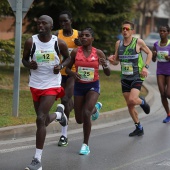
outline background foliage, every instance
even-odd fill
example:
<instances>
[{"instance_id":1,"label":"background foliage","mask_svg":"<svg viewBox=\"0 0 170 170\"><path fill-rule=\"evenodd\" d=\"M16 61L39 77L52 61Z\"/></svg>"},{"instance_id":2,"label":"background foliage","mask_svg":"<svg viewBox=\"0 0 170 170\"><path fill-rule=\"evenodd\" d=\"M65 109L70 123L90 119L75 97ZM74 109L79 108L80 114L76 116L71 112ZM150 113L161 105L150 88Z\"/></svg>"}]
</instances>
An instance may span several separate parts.
<instances>
[{"instance_id":1,"label":"background foliage","mask_svg":"<svg viewBox=\"0 0 170 170\"><path fill-rule=\"evenodd\" d=\"M95 33L95 41L93 45L98 48L104 51L107 56L114 53L115 43L117 39L117 35L121 32L120 31L121 24L123 20L134 20L135 16L135 5L139 0L128 0L125 4L124 0L80 0L38 0L34 0L32 5L26 16L26 20L30 23L29 24L25 33L33 34L37 33L36 26L36 21L39 16L44 15L48 15L52 17L54 21L54 26L53 31L60 29L58 22L58 17L60 12L64 10L68 10L72 12L73 18L72 26L76 29L80 30L86 27L92 27ZM12 10L7 0L1 0L0 7L0 17L3 15L14 15ZM12 63L12 55L6 55L9 56L4 59L0 58L0 63L5 61L7 65L7 62ZM3 40L0 45L0 50L6 44ZM23 39L22 44L23 49L23 44L25 39ZM2 51L0 51L0 56L2 56ZM24 37L28 37L28 35L24 35ZM14 52L14 46L9 48L13 48ZM16 42L14 39L12 41ZM10 41L8 44L12 43ZM7 46L6 48L6 49L10 46ZM22 53L22 48L21 51Z\"/></svg>"},{"instance_id":2,"label":"background foliage","mask_svg":"<svg viewBox=\"0 0 170 170\"><path fill-rule=\"evenodd\" d=\"M73 28L80 30L85 27L89 26L93 28L95 33L95 39L94 46L102 50L109 55L114 52L114 44L117 39L117 35L120 31L122 21L127 19L130 20L134 19L135 13L134 6L138 0L129 0L125 2L124 0L118 0L120 1L114 0L73 0L71 1L67 0L35 0L32 7L29 11L27 15L28 20L30 24L27 30L36 33L36 20L39 16L44 14L48 15L52 17L54 21L54 31L59 29L58 18L60 12L64 10L68 10L72 12L73 18L73 22L72 24Z\"/></svg>"},{"instance_id":3,"label":"background foliage","mask_svg":"<svg viewBox=\"0 0 170 170\"><path fill-rule=\"evenodd\" d=\"M10 40L6 41L4 40L0 40L0 63L3 63L7 65L14 62L13 53L14 55L14 41Z\"/></svg>"}]
</instances>

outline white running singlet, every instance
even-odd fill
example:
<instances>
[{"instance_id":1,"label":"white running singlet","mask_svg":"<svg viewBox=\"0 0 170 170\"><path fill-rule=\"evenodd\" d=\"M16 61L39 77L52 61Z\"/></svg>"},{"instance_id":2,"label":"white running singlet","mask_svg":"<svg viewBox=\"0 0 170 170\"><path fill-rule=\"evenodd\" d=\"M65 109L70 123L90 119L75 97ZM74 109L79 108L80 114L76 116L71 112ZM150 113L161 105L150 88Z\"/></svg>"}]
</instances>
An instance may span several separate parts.
<instances>
[{"instance_id":1,"label":"white running singlet","mask_svg":"<svg viewBox=\"0 0 170 170\"><path fill-rule=\"evenodd\" d=\"M31 73L29 81L29 86L34 88L41 89L45 89L57 87L61 87L61 75L59 71L59 74L55 74L53 73L54 65L59 64L60 62L60 60L54 47L55 41L59 41L58 40L57 36L53 35L50 41L45 43L40 41L37 34L32 36L33 40L33 43L35 43L36 47L35 53L34 54L32 60L36 61L38 65L38 68L35 70L31 69L30 71Z\"/></svg>"}]
</instances>

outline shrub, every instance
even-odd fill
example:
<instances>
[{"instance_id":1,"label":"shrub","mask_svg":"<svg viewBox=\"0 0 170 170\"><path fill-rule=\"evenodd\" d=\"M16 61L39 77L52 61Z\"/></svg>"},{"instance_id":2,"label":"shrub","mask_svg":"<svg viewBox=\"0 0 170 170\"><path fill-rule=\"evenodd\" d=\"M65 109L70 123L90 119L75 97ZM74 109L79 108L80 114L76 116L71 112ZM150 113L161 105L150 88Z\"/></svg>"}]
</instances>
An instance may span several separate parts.
<instances>
[{"instance_id":1,"label":"shrub","mask_svg":"<svg viewBox=\"0 0 170 170\"><path fill-rule=\"evenodd\" d=\"M7 65L14 62L14 46L15 46L13 41L11 40L0 40L0 63L3 63Z\"/></svg>"}]
</instances>

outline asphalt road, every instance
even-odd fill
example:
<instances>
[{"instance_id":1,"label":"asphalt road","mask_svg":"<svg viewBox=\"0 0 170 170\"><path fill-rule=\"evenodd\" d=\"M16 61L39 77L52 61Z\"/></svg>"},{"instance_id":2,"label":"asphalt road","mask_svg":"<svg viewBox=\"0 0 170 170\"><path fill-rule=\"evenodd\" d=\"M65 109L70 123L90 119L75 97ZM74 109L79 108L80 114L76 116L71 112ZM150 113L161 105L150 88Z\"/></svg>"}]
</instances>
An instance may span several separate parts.
<instances>
[{"instance_id":1,"label":"asphalt road","mask_svg":"<svg viewBox=\"0 0 170 170\"><path fill-rule=\"evenodd\" d=\"M69 131L68 139L69 137L69 143L68 147L62 148L57 146L56 144L59 138L54 135L48 136L46 142L43 153L42 162L44 170L90 170L88 169L97 170L159 170L161 169L166 170L170 170L170 151L169 147L170 135L169 136L170 126L167 124L163 124L162 120L164 117L163 110L161 109L154 113L154 109L150 115L141 115L140 119L144 127L145 136L137 137L129 137L128 134L135 129L131 119L126 119L119 121L106 124L103 124L93 127L89 144L91 152L88 156L80 156L78 153L82 143L82 129L72 130L74 131ZM17 170L23 170L26 165L30 162L35 150L35 142L34 138L26 138L15 141L5 141L3 146L1 142L0 155L0 170L8 170L12 169Z\"/></svg>"}]
</instances>

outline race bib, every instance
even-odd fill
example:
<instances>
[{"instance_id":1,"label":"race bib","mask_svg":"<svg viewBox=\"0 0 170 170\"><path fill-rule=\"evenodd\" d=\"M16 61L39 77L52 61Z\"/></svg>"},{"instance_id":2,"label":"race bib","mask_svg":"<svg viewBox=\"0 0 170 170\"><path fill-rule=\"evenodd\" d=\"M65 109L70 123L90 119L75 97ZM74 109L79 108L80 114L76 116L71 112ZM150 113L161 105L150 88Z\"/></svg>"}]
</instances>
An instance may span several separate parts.
<instances>
[{"instance_id":1,"label":"race bib","mask_svg":"<svg viewBox=\"0 0 170 170\"><path fill-rule=\"evenodd\" d=\"M84 67L78 67L78 72L81 76L81 80L86 81L93 81L94 79L94 68Z\"/></svg>"},{"instance_id":2,"label":"race bib","mask_svg":"<svg viewBox=\"0 0 170 170\"><path fill-rule=\"evenodd\" d=\"M126 63L122 62L121 64L122 68L122 74L125 75L133 75L133 67L132 63Z\"/></svg>"},{"instance_id":3,"label":"race bib","mask_svg":"<svg viewBox=\"0 0 170 170\"><path fill-rule=\"evenodd\" d=\"M47 51L40 50L36 50L35 55L37 64L40 65L48 64L49 65L55 65L55 54L54 50L45 50Z\"/></svg>"},{"instance_id":4,"label":"race bib","mask_svg":"<svg viewBox=\"0 0 170 170\"><path fill-rule=\"evenodd\" d=\"M160 62L169 62L165 59L165 55L166 56L170 53L167 51L158 51L157 54L157 60Z\"/></svg>"}]
</instances>

